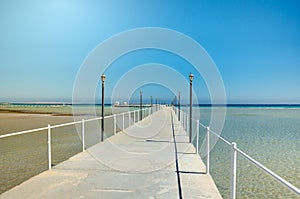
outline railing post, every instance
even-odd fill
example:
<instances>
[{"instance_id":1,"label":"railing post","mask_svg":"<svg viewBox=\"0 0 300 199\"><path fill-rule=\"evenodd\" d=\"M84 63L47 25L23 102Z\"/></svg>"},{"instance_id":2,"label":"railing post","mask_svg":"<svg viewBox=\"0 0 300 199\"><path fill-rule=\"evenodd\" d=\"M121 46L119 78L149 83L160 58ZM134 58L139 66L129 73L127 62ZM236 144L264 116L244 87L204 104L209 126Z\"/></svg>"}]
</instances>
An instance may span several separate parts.
<instances>
[{"instance_id":1,"label":"railing post","mask_svg":"<svg viewBox=\"0 0 300 199\"><path fill-rule=\"evenodd\" d=\"M183 125L184 120L183 115L183 113L181 109L180 112L181 115L180 116L181 119L180 120Z\"/></svg>"},{"instance_id":2,"label":"railing post","mask_svg":"<svg viewBox=\"0 0 300 199\"><path fill-rule=\"evenodd\" d=\"M129 110L128 115L128 124L130 127L131 123L131 115Z\"/></svg>"},{"instance_id":3,"label":"railing post","mask_svg":"<svg viewBox=\"0 0 300 199\"><path fill-rule=\"evenodd\" d=\"M183 118L182 116L183 123L182 121L184 129L185 129L185 115L183 111L182 114Z\"/></svg>"},{"instance_id":4,"label":"railing post","mask_svg":"<svg viewBox=\"0 0 300 199\"><path fill-rule=\"evenodd\" d=\"M186 129L186 115L184 111L184 126Z\"/></svg>"},{"instance_id":5,"label":"railing post","mask_svg":"<svg viewBox=\"0 0 300 199\"><path fill-rule=\"evenodd\" d=\"M187 117L186 113L184 113L184 117L185 125L184 124L186 131L187 129L187 120L186 115Z\"/></svg>"},{"instance_id":6,"label":"railing post","mask_svg":"<svg viewBox=\"0 0 300 199\"><path fill-rule=\"evenodd\" d=\"M208 127L206 127L206 131L207 145L207 155L206 159L207 157L206 170L206 174L209 175L210 173L210 135L209 137L210 133L210 128Z\"/></svg>"},{"instance_id":7,"label":"railing post","mask_svg":"<svg viewBox=\"0 0 300 199\"><path fill-rule=\"evenodd\" d=\"M198 151L199 149L198 150L199 146L199 120L197 120L196 123L196 152L198 155Z\"/></svg>"},{"instance_id":8,"label":"railing post","mask_svg":"<svg viewBox=\"0 0 300 199\"><path fill-rule=\"evenodd\" d=\"M48 126L48 169L51 170L51 127L49 123Z\"/></svg>"},{"instance_id":9,"label":"railing post","mask_svg":"<svg viewBox=\"0 0 300 199\"><path fill-rule=\"evenodd\" d=\"M186 115L184 111L184 127L186 130Z\"/></svg>"},{"instance_id":10,"label":"railing post","mask_svg":"<svg viewBox=\"0 0 300 199\"><path fill-rule=\"evenodd\" d=\"M85 126L84 119L82 119L82 151L85 151Z\"/></svg>"},{"instance_id":11,"label":"railing post","mask_svg":"<svg viewBox=\"0 0 300 199\"><path fill-rule=\"evenodd\" d=\"M188 114L186 112L186 131L188 131Z\"/></svg>"},{"instance_id":12,"label":"railing post","mask_svg":"<svg viewBox=\"0 0 300 199\"><path fill-rule=\"evenodd\" d=\"M136 113L135 115L136 111L135 109L134 112L134 124L136 121Z\"/></svg>"},{"instance_id":13,"label":"railing post","mask_svg":"<svg viewBox=\"0 0 300 199\"><path fill-rule=\"evenodd\" d=\"M181 120L183 128L185 124L184 119L184 113L182 111L182 119Z\"/></svg>"},{"instance_id":14,"label":"railing post","mask_svg":"<svg viewBox=\"0 0 300 199\"><path fill-rule=\"evenodd\" d=\"M124 116L124 111L122 114L122 129L124 132L124 124L125 122L124 119L125 121Z\"/></svg>"},{"instance_id":15,"label":"railing post","mask_svg":"<svg viewBox=\"0 0 300 199\"><path fill-rule=\"evenodd\" d=\"M113 119L114 117L114 125L113 123L114 127L114 134L115 136L117 132L116 125L116 116L115 113Z\"/></svg>"},{"instance_id":16,"label":"railing post","mask_svg":"<svg viewBox=\"0 0 300 199\"><path fill-rule=\"evenodd\" d=\"M187 132L187 127L188 123L186 122L188 122L187 118L187 114L185 112L185 128Z\"/></svg>"},{"instance_id":17,"label":"railing post","mask_svg":"<svg viewBox=\"0 0 300 199\"><path fill-rule=\"evenodd\" d=\"M236 150L237 146L235 142L234 141L231 145L231 182L230 195L230 199L235 199L236 197L236 174L237 158L237 152Z\"/></svg>"}]
</instances>

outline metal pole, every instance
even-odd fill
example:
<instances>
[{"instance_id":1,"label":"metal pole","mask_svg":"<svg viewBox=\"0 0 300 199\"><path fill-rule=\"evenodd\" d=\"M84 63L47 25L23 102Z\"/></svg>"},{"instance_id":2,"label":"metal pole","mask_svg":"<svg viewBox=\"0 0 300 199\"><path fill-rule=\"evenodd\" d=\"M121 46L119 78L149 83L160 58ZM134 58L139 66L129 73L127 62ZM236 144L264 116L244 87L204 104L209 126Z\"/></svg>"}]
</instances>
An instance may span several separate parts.
<instances>
[{"instance_id":1,"label":"metal pole","mask_svg":"<svg viewBox=\"0 0 300 199\"><path fill-rule=\"evenodd\" d=\"M182 117L183 115L182 121L183 119L183 126L185 130L185 112L182 112Z\"/></svg>"},{"instance_id":2,"label":"metal pole","mask_svg":"<svg viewBox=\"0 0 300 199\"><path fill-rule=\"evenodd\" d=\"M236 174L237 158L237 152L236 150L237 146L235 142L234 141L231 145L231 182L230 197L231 199L235 199L236 197Z\"/></svg>"},{"instance_id":3,"label":"metal pole","mask_svg":"<svg viewBox=\"0 0 300 199\"><path fill-rule=\"evenodd\" d=\"M206 127L207 143L207 159L206 163L207 161L206 168L206 174L209 175L210 171L209 172L210 168L210 135L209 137L210 132L210 128L208 127Z\"/></svg>"},{"instance_id":4,"label":"metal pole","mask_svg":"<svg viewBox=\"0 0 300 199\"><path fill-rule=\"evenodd\" d=\"M117 132L116 127L116 116L115 113L113 119L114 117L114 136Z\"/></svg>"},{"instance_id":5,"label":"metal pole","mask_svg":"<svg viewBox=\"0 0 300 199\"><path fill-rule=\"evenodd\" d=\"M129 110L128 115L128 119L129 117L128 122L129 127L131 124L131 115Z\"/></svg>"},{"instance_id":6,"label":"metal pole","mask_svg":"<svg viewBox=\"0 0 300 199\"><path fill-rule=\"evenodd\" d=\"M185 112L183 112L183 120L182 118L183 122L183 126L185 130Z\"/></svg>"},{"instance_id":7,"label":"metal pole","mask_svg":"<svg viewBox=\"0 0 300 199\"><path fill-rule=\"evenodd\" d=\"M183 125L184 128L184 113L181 109L181 117L182 117L181 121Z\"/></svg>"},{"instance_id":8,"label":"metal pole","mask_svg":"<svg viewBox=\"0 0 300 199\"><path fill-rule=\"evenodd\" d=\"M51 158L52 160L51 155L51 128L49 123L48 125L48 169L51 170Z\"/></svg>"},{"instance_id":9,"label":"metal pole","mask_svg":"<svg viewBox=\"0 0 300 199\"><path fill-rule=\"evenodd\" d=\"M178 119L180 122L180 91L178 94L178 108L179 112Z\"/></svg>"},{"instance_id":10,"label":"metal pole","mask_svg":"<svg viewBox=\"0 0 300 199\"><path fill-rule=\"evenodd\" d=\"M185 117L186 125L185 124L186 128L187 133L188 131L188 115L189 114L185 113Z\"/></svg>"},{"instance_id":11,"label":"metal pole","mask_svg":"<svg viewBox=\"0 0 300 199\"><path fill-rule=\"evenodd\" d=\"M186 128L186 122L185 117L186 119L185 114L185 112L183 112L183 122L184 126L183 124L184 128L185 130Z\"/></svg>"},{"instance_id":12,"label":"metal pole","mask_svg":"<svg viewBox=\"0 0 300 199\"><path fill-rule=\"evenodd\" d=\"M125 121L124 116L124 111L122 114L122 129L124 132L124 128L125 124L124 126Z\"/></svg>"},{"instance_id":13,"label":"metal pole","mask_svg":"<svg viewBox=\"0 0 300 199\"><path fill-rule=\"evenodd\" d=\"M140 91L140 120L142 120L142 91Z\"/></svg>"},{"instance_id":14,"label":"metal pole","mask_svg":"<svg viewBox=\"0 0 300 199\"><path fill-rule=\"evenodd\" d=\"M135 115L136 111L135 109L134 112L134 124L136 121L136 113Z\"/></svg>"},{"instance_id":15,"label":"metal pole","mask_svg":"<svg viewBox=\"0 0 300 199\"><path fill-rule=\"evenodd\" d=\"M183 126L185 130L185 114L186 113L182 112L182 116Z\"/></svg>"},{"instance_id":16,"label":"metal pole","mask_svg":"<svg viewBox=\"0 0 300 199\"><path fill-rule=\"evenodd\" d=\"M196 152L198 155L198 151L199 149L198 150L199 146L199 120L197 120L196 127Z\"/></svg>"},{"instance_id":17,"label":"metal pole","mask_svg":"<svg viewBox=\"0 0 300 199\"><path fill-rule=\"evenodd\" d=\"M179 110L179 115L181 115L181 110ZM181 121L179 120L182 125L182 119Z\"/></svg>"},{"instance_id":18,"label":"metal pole","mask_svg":"<svg viewBox=\"0 0 300 199\"><path fill-rule=\"evenodd\" d=\"M192 80L190 80L190 107L189 122L189 141L191 144L192 138Z\"/></svg>"},{"instance_id":19,"label":"metal pole","mask_svg":"<svg viewBox=\"0 0 300 199\"><path fill-rule=\"evenodd\" d=\"M101 76L102 84L102 109L101 114L102 118L101 123L101 141L105 140L104 139L104 87L105 75L103 75Z\"/></svg>"},{"instance_id":20,"label":"metal pole","mask_svg":"<svg viewBox=\"0 0 300 199\"><path fill-rule=\"evenodd\" d=\"M84 119L82 119L82 151L85 151L85 126Z\"/></svg>"}]
</instances>

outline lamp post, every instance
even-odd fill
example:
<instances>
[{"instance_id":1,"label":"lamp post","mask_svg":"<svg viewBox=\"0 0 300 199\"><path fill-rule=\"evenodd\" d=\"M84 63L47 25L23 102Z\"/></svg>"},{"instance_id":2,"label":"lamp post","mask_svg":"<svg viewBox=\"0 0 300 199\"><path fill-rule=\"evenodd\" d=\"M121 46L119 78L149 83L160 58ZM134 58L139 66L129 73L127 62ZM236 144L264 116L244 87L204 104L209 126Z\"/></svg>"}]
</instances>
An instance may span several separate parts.
<instances>
[{"instance_id":1,"label":"lamp post","mask_svg":"<svg viewBox=\"0 0 300 199\"><path fill-rule=\"evenodd\" d=\"M178 94L178 119L180 122L180 91Z\"/></svg>"},{"instance_id":2,"label":"lamp post","mask_svg":"<svg viewBox=\"0 0 300 199\"><path fill-rule=\"evenodd\" d=\"M142 91L140 91L140 120L142 120Z\"/></svg>"},{"instance_id":3,"label":"lamp post","mask_svg":"<svg viewBox=\"0 0 300 199\"><path fill-rule=\"evenodd\" d=\"M189 132L189 141L191 144L192 132L192 83L194 76L191 72L189 76L190 82L190 114L189 127L190 131Z\"/></svg>"},{"instance_id":4,"label":"lamp post","mask_svg":"<svg viewBox=\"0 0 300 199\"><path fill-rule=\"evenodd\" d=\"M101 123L101 132L102 130L101 135L101 141L103 141L104 133L104 84L106 77L103 73L101 76L102 86L102 109L101 114L102 118Z\"/></svg>"}]
</instances>

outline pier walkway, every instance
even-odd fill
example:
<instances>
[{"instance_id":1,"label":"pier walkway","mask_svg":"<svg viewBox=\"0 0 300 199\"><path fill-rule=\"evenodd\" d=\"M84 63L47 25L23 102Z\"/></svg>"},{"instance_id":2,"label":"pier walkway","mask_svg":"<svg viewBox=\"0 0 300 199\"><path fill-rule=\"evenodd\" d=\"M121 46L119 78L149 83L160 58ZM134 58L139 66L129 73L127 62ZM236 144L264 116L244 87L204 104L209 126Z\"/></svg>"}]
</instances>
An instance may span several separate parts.
<instances>
[{"instance_id":1,"label":"pier walkway","mask_svg":"<svg viewBox=\"0 0 300 199\"><path fill-rule=\"evenodd\" d=\"M53 168L38 175L2 194L0 198L115 198L206 198L221 198L221 197L211 177L205 174L205 167L199 156L195 152L194 146L188 142L188 136L180 124L171 108L165 107L131 126L115 135L74 156L68 160L59 164Z\"/></svg>"}]
</instances>

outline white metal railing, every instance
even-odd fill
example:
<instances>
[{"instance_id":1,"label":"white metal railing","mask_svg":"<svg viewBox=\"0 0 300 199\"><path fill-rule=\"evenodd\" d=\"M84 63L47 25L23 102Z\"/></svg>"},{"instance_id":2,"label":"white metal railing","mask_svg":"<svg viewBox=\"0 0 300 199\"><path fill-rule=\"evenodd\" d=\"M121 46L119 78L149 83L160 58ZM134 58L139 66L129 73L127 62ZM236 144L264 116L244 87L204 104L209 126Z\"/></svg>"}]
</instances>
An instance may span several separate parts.
<instances>
[{"instance_id":1,"label":"white metal railing","mask_svg":"<svg viewBox=\"0 0 300 199\"><path fill-rule=\"evenodd\" d=\"M82 138L82 151L85 151L86 147L85 142L85 123L93 121L102 120L102 117L96 117L98 118L84 119L80 121L65 123L51 126L49 123L47 127L45 127L28 130L12 133L1 135L0 134L0 139L14 136L19 135L26 134L39 131L46 130L47 130L47 137L48 157L48 168L50 171L52 167L52 163L51 142L51 129L58 128L71 125L77 124L81 124L82 126L82 130L81 134ZM127 127L131 125L130 119L132 121L131 114L133 114L133 124L140 121L140 117L142 119L161 109L163 106L157 104L149 108L139 109L122 113L105 116L104 119L111 118L113 118L113 134L115 135L117 132L117 116L122 116L122 126L121 130L123 131L125 128L125 114L128 114L128 125ZM100 132L103 133L105 132Z\"/></svg>"},{"instance_id":2,"label":"white metal railing","mask_svg":"<svg viewBox=\"0 0 300 199\"><path fill-rule=\"evenodd\" d=\"M236 197L236 181L237 159L237 155L239 154L245 158L247 160L272 177L293 192L299 196L300 196L300 189L296 187L262 164L241 150L241 149L237 148L237 144L234 142L231 143L213 131L207 126L203 125L199 120L192 119L195 123L196 121L196 146L195 146L197 154L200 154L198 153L199 145L199 130L200 126L206 129L206 145L207 149L206 164L206 174L210 175L209 174L210 164L210 145L209 141L210 139L210 135L216 136L218 138L222 141L227 145L231 147L231 169L230 174L231 178L230 189L230 199L235 199ZM180 113L180 122L185 130L187 131L188 129L188 123L189 115L183 111L181 109L179 112L178 108L177 108L173 106L173 111L174 109L175 114L179 115Z\"/></svg>"}]
</instances>

